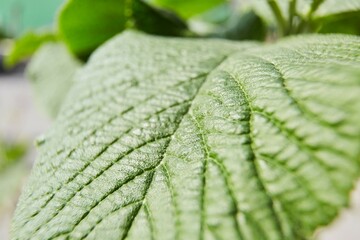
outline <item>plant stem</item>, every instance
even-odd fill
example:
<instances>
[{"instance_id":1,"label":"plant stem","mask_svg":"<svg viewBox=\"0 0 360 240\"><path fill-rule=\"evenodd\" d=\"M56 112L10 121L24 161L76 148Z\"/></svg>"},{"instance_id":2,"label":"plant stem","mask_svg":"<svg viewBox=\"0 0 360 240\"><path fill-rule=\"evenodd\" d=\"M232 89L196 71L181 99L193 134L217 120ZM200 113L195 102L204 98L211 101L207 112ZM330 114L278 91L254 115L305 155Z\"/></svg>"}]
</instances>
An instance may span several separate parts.
<instances>
[{"instance_id":1,"label":"plant stem","mask_svg":"<svg viewBox=\"0 0 360 240\"><path fill-rule=\"evenodd\" d=\"M291 34L293 32L294 24L294 18L296 14L296 2L298 1L294 0L290 0L289 5L289 24L286 34L287 35Z\"/></svg>"},{"instance_id":2,"label":"plant stem","mask_svg":"<svg viewBox=\"0 0 360 240\"><path fill-rule=\"evenodd\" d=\"M302 20L297 30L297 33L304 32L304 30L307 30L312 29L313 19L313 15L321 4L325 1L323 0L313 0L311 4L310 10L309 11L305 19L302 19Z\"/></svg>"},{"instance_id":3,"label":"plant stem","mask_svg":"<svg viewBox=\"0 0 360 240\"><path fill-rule=\"evenodd\" d=\"M287 28L287 24L276 1L277 0L269 0L267 1L274 15L279 26L279 33L282 37L285 33Z\"/></svg>"}]
</instances>

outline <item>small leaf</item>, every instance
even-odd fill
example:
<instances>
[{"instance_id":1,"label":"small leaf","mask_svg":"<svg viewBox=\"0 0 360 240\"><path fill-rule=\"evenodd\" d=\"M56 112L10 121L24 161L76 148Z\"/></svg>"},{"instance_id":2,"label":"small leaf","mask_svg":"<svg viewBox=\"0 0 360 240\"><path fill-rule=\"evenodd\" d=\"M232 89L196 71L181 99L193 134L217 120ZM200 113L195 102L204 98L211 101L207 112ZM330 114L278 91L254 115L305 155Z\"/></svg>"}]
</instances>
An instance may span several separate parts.
<instances>
[{"instance_id":1,"label":"small leaf","mask_svg":"<svg viewBox=\"0 0 360 240\"><path fill-rule=\"evenodd\" d=\"M360 35L360 11L356 11L358 12L352 12L333 15L330 15L330 16L317 19L316 22L319 27L319 28L318 32L325 33L342 33L356 35Z\"/></svg>"},{"instance_id":2,"label":"small leaf","mask_svg":"<svg viewBox=\"0 0 360 240\"><path fill-rule=\"evenodd\" d=\"M26 152L26 146L21 143L8 143L1 139L0 140L0 202L0 214L13 204L14 197L19 190L20 186L22 180L26 174L25 162L22 159Z\"/></svg>"},{"instance_id":3,"label":"small leaf","mask_svg":"<svg viewBox=\"0 0 360 240\"><path fill-rule=\"evenodd\" d=\"M21 197L14 219L12 231L14 239L187 239L309 239L317 227L329 224L348 203L349 194L360 173L359 145L360 141L360 38L344 35L318 36L314 35L287 39L274 45L258 46L254 44L212 40L202 40L152 37L130 31L113 39L95 53L85 67L80 71L52 130L47 134L28 185Z\"/></svg>"},{"instance_id":4,"label":"small leaf","mask_svg":"<svg viewBox=\"0 0 360 240\"><path fill-rule=\"evenodd\" d=\"M45 32L37 32L39 33L32 32L28 32L15 41L14 45L11 48L9 52L6 56L5 58L5 62L4 62L7 67L12 67L21 61L26 59L30 57L41 45L47 42L57 41L56 40L56 38L53 33Z\"/></svg>"},{"instance_id":5,"label":"small leaf","mask_svg":"<svg viewBox=\"0 0 360 240\"><path fill-rule=\"evenodd\" d=\"M7 167L17 161L23 157L26 151L26 147L25 145L20 143L16 144L11 144L7 143L3 140L0 139L0 172L4 171Z\"/></svg>"},{"instance_id":6,"label":"small leaf","mask_svg":"<svg viewBox=\"0 0 360 240\"><path fill-rule=\"evenodd\" d=\"M73 77L76 71L80 68L82 64L72 56L71 56L66 47L59 43L48 43L41 47L36 54L35 54L27 68L27 75L31 81L37 100L51 117L56 117L56 116L67 93L73 83Z\"/></svg>"},{"instance_id":7,"label":"small leaf","mask_svg":"<svg viewBox=\"0 0 360 240\"><path fill-rule=\"evenodd\" d=\"M68 0L61 10L58 18L59 30L61 36L71 51L80 58L85 59L99 46L111 37L127 28L135 28L150 33L162 35L183 35L187 29L186 24L174 15L165 11L153 8L141 0L73 0Z\"/></svg>"}]
</instances>

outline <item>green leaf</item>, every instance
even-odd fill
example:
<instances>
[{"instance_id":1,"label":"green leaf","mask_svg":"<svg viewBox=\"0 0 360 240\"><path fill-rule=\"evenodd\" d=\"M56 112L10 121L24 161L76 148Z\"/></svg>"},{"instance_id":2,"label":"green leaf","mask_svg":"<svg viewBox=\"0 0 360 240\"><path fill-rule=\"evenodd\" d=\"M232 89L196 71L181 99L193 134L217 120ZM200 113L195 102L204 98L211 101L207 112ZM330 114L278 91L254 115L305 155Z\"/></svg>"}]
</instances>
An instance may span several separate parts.
<instances>
[{"instance_id":1,"label":"green leaf","mask_svg":"<svg viewBox=\"0 0 360 240\"><path fill-rule=\"evenodd\" d=\"M4 140L0 139L0 173L6 169L9 166L23 157L26 151L26 147L25 145L20 143L16 144L10 144L5 142Z\"/></svg>"},{"instance_id":2,"label":"green leaf","mask_svg":"<svg viewBox=\"0 0 360 240\"><path fill-rule=\"evenodd\" d=\"M340 2L337 0L325 0L318 8L315 13L314 15L316 18L329 16L330 15L335 15L343 13L352 12L360 12L360 1L358 0L343 0Z\"/></svg>"},{"instance_id":3,"label":"green leaf","mask_svg":"<svg viewBox=\"0 0 360 240\"><path fill-rule=\"evenodd\" d=\"M327 0L320 6L314 14L314 23L317 28L319 32L326 33L342 33L360 35L360 0L346 0L341 2L341 4L337 1L331 0Z\"/></svg>"},{"instance_id":4,"label":"green leaf","mask_svg":"<svg viewBox=\"0 0 360 240\"><path fill-rule=\"evenodd\" d=\"M17 161L12 164L7 167L7 168L0 172L0 212L1 216L4 212L11 210L13 211L14 207L14 202L15 204L20 192L22 183L23 183L25 178L29 172L26 166L25 161Z\"/></svg>"},{"instance_id":5,"label":"green leaf","mask_svg":"<svg viewBox=\"0 0 360 240\"><path fill-rule=\"evenodd\" d=\"M27 68L27 76L31 81L37 100L47 113L52 117L56 117L63 101L73 83L73 77L76 71L81 67L82 63L74 58L68 51L64 45L59 43L48 43L41 47L36 54L35 54Z\"/></svg>"},{"instance_id":6,"label":"green leaf","mask_svg":"<svg viewBox=\"0 0 360 240\"><path fill-rule=\"evenodd\" d=\"M241 15L236 14L232 17L227 24L227 25L219 35L225 38L235 40L264 40L266 36L266 29L265 25L259 16L258 16L252 11L242 13Z\"/></svg>"},{"instance_id":7,"label":"green leaf","mask_svg":"<svg viewBox=\"0 0 360 240\"><path fill-rule=\"evenodd\" d=\"M15 42L8 53L5 58L5 62L4 62L7 67L12 67L21 61L28 58L44 43L57 40L56 39L56 37L52 34L54 33L44 32L28 32L18 39Z\"/></svg>"},{"instance_id":8,"label":"green leaf","mask_svg":"<svg viewBox=\"0 0 360 240\"><path fill-rule=\"evenodd\" d=\"M22 180L27 173L25 163L22 159L26 152L26 145L21 143L10 143L3 141L5 140L0 139L0 202L0 214L8 208L8 207L13 205L14 196L19 192L19 188Z\"/></svg>"},{"instance_id":9,"label":"green leaf","mask_svg":"<svg viewBox=\"0 0 360 240\"><path fill-rule=\"evenodd\" d=\"M328 224L348 202L348 195L360 173L359 145L360 141L360 38L343 35L297 37L285 40L275 45L259 46L252 44L213 40L197 40L154 37L128 32L113 39L95 53L79 74L53 128L45 137L40 148L40 154L27 187L23 193L17 208L12 229L14 239L213 239L308 239L318 227Z\"/></svg>"},{"instance_id":10,"label":"green leaf","mask_svg":"<svg viewBox=\"0 0 360 240\"><path fill-rule=\"evenodd\" d=\"M318 32L325 33L343 33L347 34L360 35L360 11L356 11L358 12L352 12L335 15L333 15L326 17L317 19L316 23L319 27L319 28Z\"/></svg>"},{"instance_id":11,"label":"green leaf","mask_svg":"<svg viewBox=\"0 0 360 240\"><path fill-rule=\"evenodd\" d=\"M218 6L218 5L229 2L228 0L180 0L182 1L176 0L146 0L149 2L153 4L161 7L170 9L174 11L184 18L189 18L193 16L198 15Z\"/></svg>"},{"instance_id":12,"label":"green leaf","mask_svg":"<svg viewBox=\"0 0 360 240\"><path fill-rule=\"evenodd\" d=\"M111 37L127 28L135 28L149 33L163 35L184 35L187 29L186 24L173 14L150 6L141 0L73 0L68 0L61 10L58 19L60 35L73 53L83 59L85 59L99 46Z\"/></svg>"},{"instance_id":13,"label":"green leaf","mask_svg":"<svg viewBox=\"0 0 360 240\"><path fill-rule=\"evenodd\" d=\"M276 18L273 13L268 2L271 2L271 0L258 0L254 1L251 1L245 2L245 6L246 4L255 11L257 15L261 16L269 25L273 24L276 22ZM289 1L285 1L273 0L278 6L285 20L288 20L288 15L287 15L289 3Z\"/></svg>"}]
</instances>

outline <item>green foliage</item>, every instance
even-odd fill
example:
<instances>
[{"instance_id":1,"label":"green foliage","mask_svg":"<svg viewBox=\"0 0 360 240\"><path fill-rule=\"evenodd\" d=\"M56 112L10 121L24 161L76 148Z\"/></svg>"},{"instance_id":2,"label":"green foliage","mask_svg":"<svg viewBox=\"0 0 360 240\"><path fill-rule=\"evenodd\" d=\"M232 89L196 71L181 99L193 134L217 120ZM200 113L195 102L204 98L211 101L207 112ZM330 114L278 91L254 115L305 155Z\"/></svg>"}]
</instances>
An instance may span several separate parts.
<instances>
[{"instance_id":1,"label":"green foliage","mask_svg":"<svg viewBox=\"0 0 360 240\"><path fill-rule=\"evenodd\" d=\"M185 34L187 29L186 24L174 15L165 11L154 8L141 0L101 0L68 0L61 10L59 16L58 22L60 35L71 51L80 58L85 59L99 46L111 37L127 28L135 28L153 34L179 36Z\"/></svg>"},{"instance_id":2,"label":"green foliage","mask_svg":"<svg viewBox=\"0 0 360 240\"><path fill-rule=\"evenodd\" d=\"M47 43L39 49L32 59L27 69L27 76L31 81L34 91L39 103L43 106L44 110L52 117L55 118L63 101L72 85L75 72L81 67L82 63L77 60L72 56L71 56L66 47L59 43Z\"/></svg>"},{"instance_id":3,"label":"green foliage","mask_svg":"<svg viewBox=\"0 0 360 240\"><path fill-rule=\"evenodd\" d=\"M306 32L317 32L321 29L328 29L322 32L343 33L343 32L356 34L358 30L358 18L360 11L360 0L345 0L340 2L337 0L291 0L287 1L273 0L261 0L259 1L250 1L250 6L272 26L277 25L277 28L280 32L280 34L287 35ZM345 18L349 18L350 16L354 16L350 32L344 17ZM331 30L330 25L337 25ZM348 30L343 31L342 27L346 28ZM325 27L321 28L322 25L326 25Z\"/></svg>"},{"instance_id":4,"label":"green foliage","mask_svg":"<svg viewBox=\"0 0 360 240\"><path fill-rule=\"evenodd\" d=\"M266 27L264 23L261 18L251 11L242 13L239 17L239 15L234 15L228 22L226 28L221 30L220 35L224 38L234 40L258 40L260 41L265 39L266 35Z\"/></svg>"},{"instance_id":5,"label":"green foliage","mask_svg":"<svg viewBox=\"0 0 360 240\"><path fill-rule=\"evenodd\" d=\"M10 204L13 199L15 194L19 189L20 183L26 172L25 170L24 161L22 161L22 158L26 152L26 145L21 143L13 144L8 143L1 139L0 140L0 201L0 213L6 209Z\"/></svg>"},{"instance_id":6,"label":"green foliage","mask_svg":"<svg viewBox=\"0 0 360 240\"><path fill-rule=\"evenodd\" d=\"M5 143L1 138L0 140L0 172L4 171L7 167L20 159L25 154L26 150L26 146L23 144L13 144Z\"/></svg>"},{"instance_id":7,"label":"green foliage","mask_svg":"<svg viewBox=\"0 0 360 240\"><path fill-rule=\"evenodd\" d=\"M320 33L343 33L347 34L360 35L360 11L356 12L354 12L343 14L333 15L329 17L325 17L320 19L316 21L316 25Z\"/></svg>"},{"instance_id":8,"label":"green foliage","mask_svg":"<svg viewBox=\"0 0 360 240\"><path fill-rule=\"evenodd\" d=\"M58 42L45 44L35 54L27 70L39 101L56 120L53 127L38 144L39 156L28 184L22 194L14 219L12 231L14 239L204 239L311 239L316 229L329 224L348 203L349 193L360 174L360 37L344 35L312 35L279 39L286 35L314 32L360 34L359 22L360 0L307 0L253 0L237 8L233 1L217 0L176 1L170 0L67 0L58 15ZM114 36L129 28L155 35L193 37L185 21L165 9L173 10L192 24L198 20L208 27L203 36L239 40L257 39L277 42L270 44L217 40L156 37L133 31ZM11 56L13 62L30 55L43 43L52 39L36 35L16 45ZM84 64L74 57L84 60Z\"/></svg>"},{"instance_id":9,"label":"green foliage","mask_svg":"<svg viewBox=\"0 0 360 240\"><path fill-rule=\"evenodd\" d=\"M28 58L36 52L36 51L43 43L51 41L56 41L56 37L51 33L47 32L28 32L18 39L15 42L5 59L5 65L8 67L12 67L21 61Z\"/></svg>"},{"instance_id":10,"label":"green foliage","mask_svg":"<svg viewBox=\"0 0 360 240\"><path fill-rule=\"evenodd\" d=\"M40 146L40 155L28 185L21 197L14 220L12 232L14 239L212 239L309 239L317 227L328 224L348 202L348 195L359 175L360 103L360 38L343 35L293 37L268 46L217 40L203 40L154 37L132 32L128 32L116 37L98 50L78 75L53 128L45 137Z\"/></svg>"},{"instance_id":11,"label":"green foliage","mask_svg":"<svg viewBox=\"0 0 360 240\"><path fill-rule=\"evenodd\" d=\"M360 10L360 1L358 0L343 0L340 2L337 0L325 0L319 1L319 0L317 1L322 3L318 6L318 7L315 12L315 17L322 17L344 13L355 12L359 12Z\"/></svg>"}]
</instances>

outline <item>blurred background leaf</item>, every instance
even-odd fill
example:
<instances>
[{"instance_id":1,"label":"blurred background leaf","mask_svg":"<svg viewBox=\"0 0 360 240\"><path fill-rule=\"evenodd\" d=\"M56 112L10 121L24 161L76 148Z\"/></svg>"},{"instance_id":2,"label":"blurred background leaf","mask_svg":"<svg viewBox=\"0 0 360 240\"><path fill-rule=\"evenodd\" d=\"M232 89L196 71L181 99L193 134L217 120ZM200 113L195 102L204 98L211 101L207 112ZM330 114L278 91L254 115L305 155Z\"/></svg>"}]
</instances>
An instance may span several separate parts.
<instances>
[{"instance_id":1,"label":"blurred background leaf","mask_svg":"<svg viewBox=\"0 0 360 240\"><path fill-rule=\"evenodd\" d=\"M35 53L35 52L43 43L51 41L56 41L56 38L53 33L47 32L28 32L19 38L15 40L15 41L5 58L5 62L4 62L7 67L12 67L23 60L28 58Z\"/></svg>"},{"instance_id":2,"label":"blurred background leaf","mask_svg":"<svg viewBox=\"0 0 360 240\"><path fill-rule=\"evenodd\" d=\"M117 0L68 0L61 10L58 18L59 34L72 52L80 58L85 59L100 45L113 36L127 28L135 28L150 33L163 35L182 36L187 29L187 25L174 15L167 12L156 9L141 0L134 1L132 0L125 0L121 1Z\"/></svg>"},{"instance_id":3,"label":"blurred background leaf","mask_svg":"<svg viewBox=\"0 0 360 240\"><path fill-rule=\"evenodd\" d=\"M226 27L221 27L221 32L220 30L219 36L227 39L236 40L256 40L261 41L265 39L267 30L266 26L261 18L252 11L247 11L240 14L233 15L229 20L225 26Z\"/></svg>"},{"instance_id":4,"label":"blurred background leaf","mask_svg":"<svg viewBox=\"0 0 360 240\"><path fill-rule=\"evenodd\" d=\"M40 48L33 57L27 68L27 75L32 84L36 99L46 112L53 118L55 118L68 91L72 85L73 77L76 72L82 65L80 61L74 58L63 44L59 43L47 43Z\"/></svg>"},{"instance_id":5,"label":"blurred background leaf","mask_svg":"<svg viewBox=\"0 0 360 240\"><path fill-rule=\"evenodd\" d=\"M317 18L344 13L355 12L359 12L360 10L360 1L358 0L340 0L342 1L336 0L324 0L319 6L316 11L314 15Z\"/></svg>"},{"instance_id":6,"label":"blurred background leaf","mask_svg":"<svg viewBox=\"0 0 360 240\"><path fill-rule=\"evenodd\" d=\"M360 11L355 11L353 12L337 14L322 18L318 19L316 23L318 27L318 32L323 33L343 33L347 34L360 35Z\"/></svg>"},{"instance_id":7,"label":"blurred background leaf","mask_svg":"<svg viewBox=\"0 0 360 240\"><path fill-rule=\"evenodd\" d=\"M9 143L2 139L0 139L0 202L0 212L6 210L13 201L13 199L18 191L21 184L21 181L27 173L25 163L22 159L26 152L26 145L22 143Z\"/></svg>"}]
</instances>

